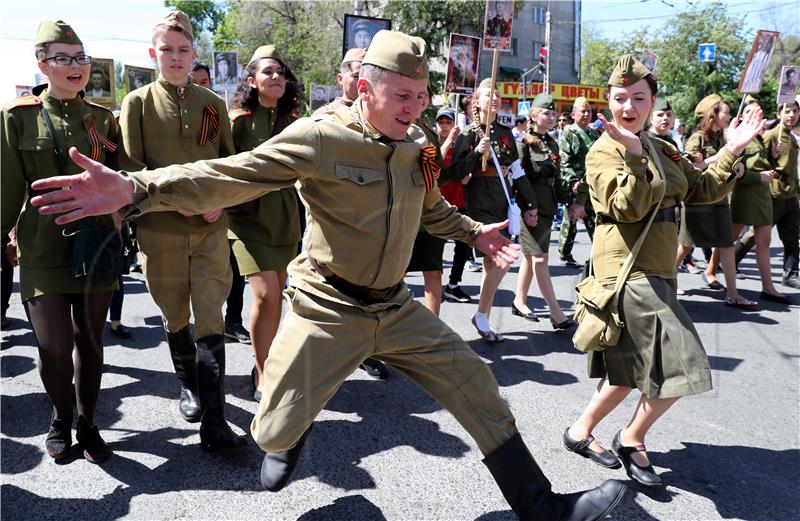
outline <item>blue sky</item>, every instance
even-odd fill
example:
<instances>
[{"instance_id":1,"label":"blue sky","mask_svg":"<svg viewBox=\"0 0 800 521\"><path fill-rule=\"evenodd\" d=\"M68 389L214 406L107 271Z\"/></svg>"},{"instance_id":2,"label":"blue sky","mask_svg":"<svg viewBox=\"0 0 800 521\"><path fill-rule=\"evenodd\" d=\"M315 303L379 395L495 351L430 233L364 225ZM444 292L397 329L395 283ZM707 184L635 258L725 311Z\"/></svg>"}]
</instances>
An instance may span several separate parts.
<instances>
[{"instance_id":1,"label":"blue sky","mask_svg":"<svg viewBox=\"0 0 800 521\"><path fill-rule=\"evenodd\" d=\"M34 75L37 71L32 49L37 26L42 19L63 19L71 24L83 41L90 55L100 58L112 58L125 64L152 67L148 54L150 30L168 11L161 0L80 0L76 1L56 0L1 0L0 5L0 40L2 44L5 69L0 81L0 99L7 100L14 97L16 84L32 84ZM688 0L583 0L583 23L599 28L609 37L617 37L631 30L643 27L658 29L664 20L689 6ZM779 19L793 21L792 32L797 34L800 8L797 0L778 0L774 2L755 2L751 0L729 0L725 2L728 12L747 15L747 24L753 33L760 28L771 28L763 18L771 13L767 9L772 5L777 5ZM692 4L708 4L706 0L690 0Z\"/></svg>"}]
</instances>

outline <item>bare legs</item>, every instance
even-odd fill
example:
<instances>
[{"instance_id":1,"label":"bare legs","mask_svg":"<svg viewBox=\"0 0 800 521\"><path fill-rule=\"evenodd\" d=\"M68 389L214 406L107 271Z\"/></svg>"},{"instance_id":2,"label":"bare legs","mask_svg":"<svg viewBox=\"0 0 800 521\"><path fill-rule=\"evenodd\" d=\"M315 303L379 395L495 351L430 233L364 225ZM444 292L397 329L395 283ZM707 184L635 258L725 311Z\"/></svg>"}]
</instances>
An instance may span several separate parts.
<instances>
[{"instance_id":1,"label":"bare legs","mask_svg":"<svg viewBox=\"0 0 800 521\"><path fill-rule=\"evenodd\" d=\"M736 286L735 269L735 252L733 247L726 247L722 248L715 248L706 268L705 274L710 283L716 279L715 271L721 262L725 281L727 296L736 300L740 300L744 298L737 290Z\"/></svg>"},{"instance_id":2,"label":"bare legs","mask_svg":"<svg viewBox=\"0 0 800 521\"><path fill-rule=\"evenodd\" d=\"M437 270L435 271L423 271L424 287L424 293L425 305L434 315L439 316L440 308L442 300L442 271Z\"/></svg>"},{"instance_id":3,"label":"bare legs","mask_svg":"<svg viewBox=\"0 0 800 521\"><path fill-rule=\"evenodd\" d=\"M762 290L766 293L778 296L783 296L775 287L772 280L769 249L771 240L771 225L753 225L754 230L756 249L756 261L762 285ZM734 233L734 237L738 237L745 225L734 223L733 227Z\"/></svg>"},{"instance_id":4,"label":"bare legs","mask_svg":"<svg viewBox=\"0 0 800 521\"><path fill-rule=\"evenodd\" d=\"M510 266L504 269L497 268L489 257L483 257L483 264L484 270L482 276L481 288L478 306L478 312L489 315L496 292L503 278L507 272Z\"/></svg>"},{"instance_id":5,"label":"bare legs","mask_svg":"<svg viewBox=\"0 0 800 521\"><path fill-rule=\"evenodd\" d=\"M566 317L561 309L555 296L549 271L548 262L548 254L532 255L524 254L521 263L517 281L517 285L514 304L518 309L524 313L531 312L526 303L527 297L534 274L543 299L547 305L552 319L557 323L565 321Z\"/></svg>"},{"instance_id":6,"label":"bare legs","mask_svg":"<svg viewBox=\"0 0 800 521\"><path fill-rule=\"evenodd\" d=\"M263 379L263 371L264 363L267 358L271 344L277 332L280 323L282 303L282 292L285 287L287 272L263 271L248 275L248 281L253 294L253 302L251 307L249 324L252 344L255 358L256 376L256 387L259 388Z\"/></svg>"},{"instance_id":7,"label":"bare legs","mask_svg":"<svg viewBox=\"0 0 800 521\"><path fill-rule=\"evenodd\" d=\"M625 399L632 389L628 387L610 385L604 377L599 383L589 403L576 421L569 429L569 434L572 439L581 440L589 436L595 427L599 423ZM622 430L621 439L624 445L631 446L638 444L644 444L646 434L655 422L676 402L679 398L652 399L642 395L627 426ZM632 454L633 461L640 466L646 466L650 464L645 451ZM598 442L594 441L589 447L597 453L603 450Z\"/></svg>"}]
</instances>

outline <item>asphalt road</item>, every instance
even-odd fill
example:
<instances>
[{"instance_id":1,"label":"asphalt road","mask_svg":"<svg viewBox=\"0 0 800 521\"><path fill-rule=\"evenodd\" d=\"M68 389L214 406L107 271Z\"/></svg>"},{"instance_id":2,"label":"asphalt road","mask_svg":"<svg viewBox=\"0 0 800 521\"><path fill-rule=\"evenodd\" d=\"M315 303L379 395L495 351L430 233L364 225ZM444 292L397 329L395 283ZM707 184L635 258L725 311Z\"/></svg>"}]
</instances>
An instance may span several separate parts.
<instances>
[{"instance_id":1,"label":"asphalt road","mask_svg":"<svg viewBox=\"0 0 800 521\"><path fill-rule=\"evenodd\" d=\"M13 329L3 332L1 432L2 520L200 519L281 520L465 520L500 521L516 519L482 463L478 448L453 418L410 381L394 370L387 381L373 381L359 370L349 378L319 416L289 487L275 494L262 491L257 474L263 454L253 442L235 458L207 454L199 449L198 426L184 423L177 412L178 388L157 310L137 273L127 279L124 321L136 335L130 342L106 335L105 371L96 422L116 454L103 465L88 464L77 452L63 464L55 464L42 448L51 410L36 370L37 351L17 294L12 299ZM647 441L651 459L666 486L647 490L633 485L612 518L620 520L714 520L791 521L800 519L800 393L800 316L797 308L763 302L758 311L743 311L722 305L720 294L703 288L698 275L680 274L679 284L688 294L680 299L695 322L710 358L715 390L681 400L652 430ZM530 302L543 320L535 324L509 314L516 282L516 266L501 285L492 319L508 339L502 344L486 345L468 321L477 304L443 304L441 317L465 338L491 368L516 417L518 428L557 492L589 488L608 478L627 479L623 470L606 470L564 450L560 435L582 410L596 384L587 378L585 356L571 347L570 334L552 332L535 283ZM257 405L249 398L250 346L228 344L227 417L237 431L246 432ZM608 447L615 432L628 421L638 396L635 392L594 431L598 439ZM551 269L557 297L570 310L578 272L554 265ZM748 278L739 284L744 295L756 300L760 288L752 255L741 265ZM467 272L463 287L474 296L478 291L480 275ZM586 260L590 245L581 230L575 256ZM416 294L422 295L422 275L416 272L405 279ZM778 267L780 250L773 247L773 266ZM800 292L783 288L800 304ZM444 258L453 257L450 244Z\"/></svg>"}]
</instances>

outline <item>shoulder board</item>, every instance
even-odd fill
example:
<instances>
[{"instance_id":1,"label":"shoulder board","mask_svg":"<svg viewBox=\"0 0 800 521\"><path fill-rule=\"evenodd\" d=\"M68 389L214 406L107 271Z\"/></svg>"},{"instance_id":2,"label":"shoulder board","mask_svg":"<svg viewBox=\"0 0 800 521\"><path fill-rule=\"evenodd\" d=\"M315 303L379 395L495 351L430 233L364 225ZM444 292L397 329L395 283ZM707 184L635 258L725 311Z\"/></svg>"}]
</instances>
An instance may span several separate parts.
<instances>
[{"instance_id":1,"label":"shoulder board","mask_svg":"<svg viewBox=\"0 0 800 521\"><path fill-rule=\"evenodd\" d=\"M35 106L40 105L43 103L42 99L37 96L33 95L27 95L16 98L4 106L3 111L8 112L15 108L23 106Z\"/></svg>"},{"instance_id":2,"label":"shoulder board","mask_svg":"<svg viewBox=\"0 0 800 521\"><path fill-rule=\"evenodd\" d=\"M109 108L86 99L87 98L83 98L83 101L85 104L95 108L102 109L109 112L113 113L112 109Z\"/></svg>"},{"instance_id":3,"label":"shoulder board","mask_svg":"<svg viewBox=\"0 0 800 521\"><path fill-rule=\"evenodd\" d=\"M229 112L228 115L231 122L235 121L239 118L245 116L251 115L253 113L246 109L234 109Z\"/></svg>"}]
</instances>

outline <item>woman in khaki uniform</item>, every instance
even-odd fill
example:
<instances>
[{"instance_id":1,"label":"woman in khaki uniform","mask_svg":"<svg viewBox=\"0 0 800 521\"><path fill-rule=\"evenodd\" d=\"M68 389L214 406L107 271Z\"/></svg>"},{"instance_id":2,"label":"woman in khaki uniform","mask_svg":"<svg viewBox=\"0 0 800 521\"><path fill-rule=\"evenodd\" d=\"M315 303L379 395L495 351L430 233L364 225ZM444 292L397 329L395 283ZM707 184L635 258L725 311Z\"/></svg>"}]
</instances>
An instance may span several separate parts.
<instances>
[{"instance_id":1,"label":"woman in khaki uniform","mask_svg":"<svg viewBox=\"0 0 800 521\"><path fill-rule=\"evenodd\" d=\"M770 262L770 249L772 221L772 200L769 183L773 180L774 171L770 165L769 156L760 134L748 146L744 152L742 160L745 166L745 173L732 192L731 205L734 237L738 237L745 225L752 225L754 229L756 248L756 260L762 284L761 298L779 303L788 304L788 299L775 288L772 280ZM753 98L749 96L742 114L746 115L751 112L761 110L760 104Z\"/></svg>"},{"instance_id":2,"label":"woman in khaki uniform","mask_svg":"<svg viewBox=\"0 0 800 521\"><path fill-rule=\"evenodd\" d=\"M229 237L241 273L247 276L253 295L250 317L250 328L255 364L251 374L255 401L260 401L264 364L281 318L281 295L286 283L286 267L297 253L297 245L300 240L300 225L295 188L289 187L265 195L258 199L230 209ZM255 50L233 100L234 110L230 113L234 143L237 153L252 150L280 132L295 120L291 113L299 106L299 92L297 78L281 59L274 45L264 45Z\"/></svg>"},{"instance_id":3,"label":"woman in khaki uniform","mask_svg":"<svg viewBox=\"0 0 800 521\"><path fill-rule=\"evenodd\" d=\"M68 456L72 441L72 408L70 397L74 378L78 416L76 438L83 448L84 457L95 464L111 456L111 450L101 437L94 421L103 368L103 333L105 318L116 282L102 288L73 277L72 252L76 237L68 235L79 229L77 225L58 226L52 216L42 216L31 207L27 186L35 180L66 174L78 174L82 170L65 156L71 147L113 168L117 168L116 156L118 128L115 118L109 110L82 99L83 90L89 80L91 59L85 52L82 42L69 25L62 21L43 21L39 27L35 47L38 66L50 83L33 88L34 95L18 98L5 107L2 114L2 238L16 225L22 300L38 345L40 377L53 407L52 421L45 443L48 454L58 460ZM106 226L111 237L117 233L111 216L98 217L98 224Z\"/></svg>"},{"instance_id":4,"label":"woman in khaki uniform","mask_svg":"<svg viewBox=\"0 0 800 521\"><path fill-rule=\"evenodd\" d=\"M517 147L510 129L496 122L496 116L500 101L499 91L492 92L490 79L485 79L480 84L473 97L473 121L458 138L455 145L452 167L459 179L469 175L469 182L463 187L467 208L467 215L473 219L487 224L502 222L507 219L508 203L499 176L493 161L489 156L486 169L482 170L482 156L492 146L501 167L506 167L518 159ZM476 252L478 256L484 256L483 273L478 308L471 321L481 337L488 342L500 342L504 340L503 335L491 327L489 317L495 294L509 267L502 269L496 267L492 261L480 252ZM514 181L514 189L526 194L526 201L535 200L530 186L524 176ZM536 226L536 214L532 207L521 207L525 224ZM493 106L490 136L483 136L491 103ZM512 189L510 179L504 171L504 181L510 194Z\"/></svg>"},{"instance_id":5,"label":"woman in khaki uniform","mask_svg":"<svg viewBox=\"0 0 800 521\"><path fill-rule=\"evenodd\" d=\"M752 308L758 306L756 302L748 300L736 290L734 239L730 206L726 197L712 204L686 205L682 215L676 263L680 263L687 253L691 252L692 246L714 248L714 252L702 277L710 289L726 290L725 304L745 308ZM725 144L723 132L730 122L730 108L719 95L713 94L703 99L696 107L695 114L700 118L698 128L687 141L685 151L702 170L719 159ZM726 284L724 288L716 278L716 272L721 259Z\"/></svg>"},{"instance_id":6,"label":"woman in khaki uniform","mask_svg":"<svg viewBox=\"0 0 800 521\"><path fill-rule=\"evenodd\" d=\"M602 284L612 287L631 246L639 236L656 205L657 212L621 294L619 304L620 318L625 324L618 346L588 354L589 376L601 379L591 400L579 418L564 432L564 444L568 449L609 468L620 466L617 459L601 447L592 435L593 428L621 403L634 387L643 393L629 423L615 435L612 445L630 477L646 485L659 485L660 479L649 463L644 444L645 436L654 423L682 396L703 393L712 388L708 359L692 322L677 300L675 289L676 270L671 256L677 245L676 209L681 202L699 203L717 201L732 189L733 179L745 173L737 159L764 124L760 112L749 114L741 124L728 127L728 142L712 165L704 172L697 169L672 146L642 131L655 100L657 84L650 71L629 54L621 57L609 81L609 108L613 116L613 124L599 116L608 129L587 155L587 179L598 220L592 257L595 275Z\"/></svg>"},{"instance_id":7,"label":"woman in khaki uniform","mask_svg":"<svg viewBox=\"0 0 800 521\"><path fill-rule=\"evenodd\" d=\"M550 323L555 330L572 328L574 321L563 313L556 299L549 273L548 258L552 223L557 210L557 203L567 203L570 197L560 180L560 167L559 144L547 133L555 124L555 105L551 96L544 94L535 96L528 116L529 124L528 131L522 140L517 142L518 151L535 199L524 202L524 195L520 194L519 202L522 207L530 207L537 215L537 223L534 227L522 226L520 235L523 257L520 269L514 301L511 306L512 314L538 322L536 315L528 308L526 301L532 279L535 273L537 283L550 312Z\"/></svg>"}]
</instances>

